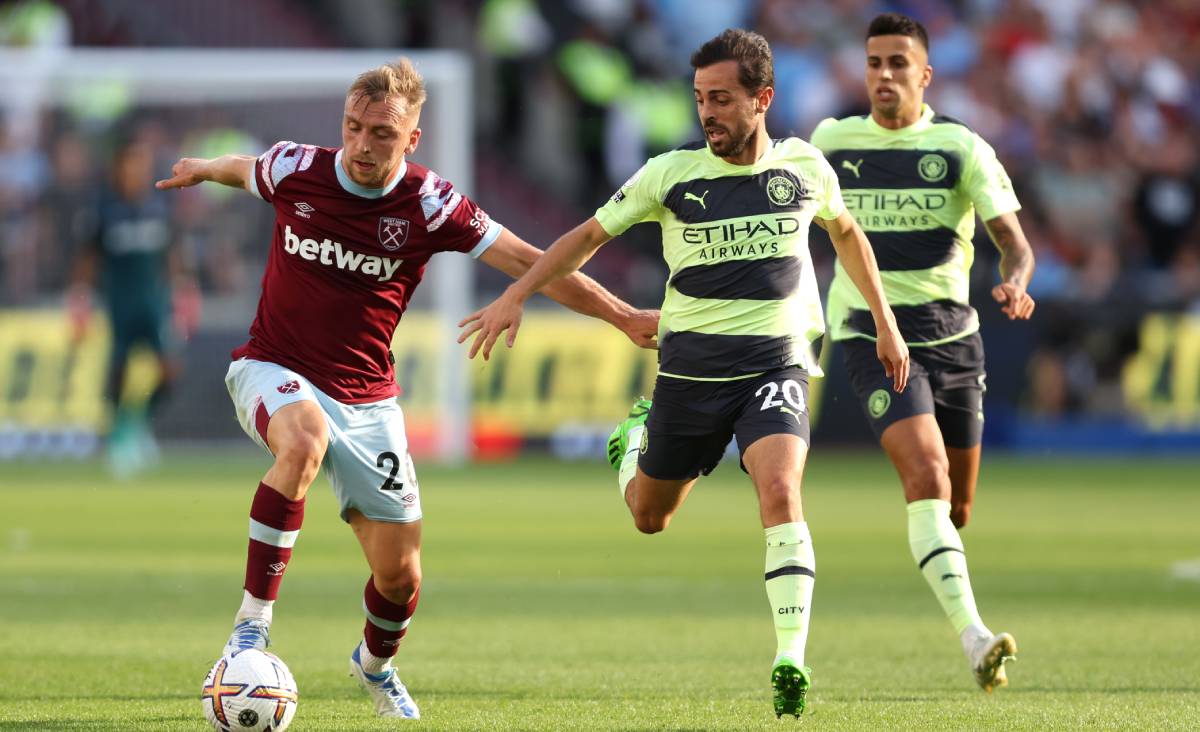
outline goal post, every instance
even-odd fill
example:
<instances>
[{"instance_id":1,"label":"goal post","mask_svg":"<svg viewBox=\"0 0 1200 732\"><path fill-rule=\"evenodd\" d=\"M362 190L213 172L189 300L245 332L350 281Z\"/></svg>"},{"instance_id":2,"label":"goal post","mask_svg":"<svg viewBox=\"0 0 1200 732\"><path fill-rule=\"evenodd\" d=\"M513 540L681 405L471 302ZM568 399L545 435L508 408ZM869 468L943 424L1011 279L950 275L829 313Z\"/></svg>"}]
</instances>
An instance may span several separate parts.
<instances>
[{"instance_id":1,"label":"goal post","mask_svg":"<svg viewBox=\"0 0 1200 732\"><path fill-rule=\"evenodd\" d=\"M286 137L287 132L269 129L272 116L253 112L273 103L313 102L323 136L298 142L337 145L341 100L356 75L403 55L411 59L425 79L429 94L421 119L425 133L415 158L428 165L469 195L473 193L473 86L471 61L466 54L452 51L408 51L400 49L342 50L52 48L48 49L0 49L0 107L10 119L52 107L70 108L101 93L130 106L198 110L210 107L250 109L239 116L261 127L252 131L269 143ZM442 461L461 462L469 456L470 393L466 359L456 342L458 320L473 310L474 266L464 255L438 254L413 305L435 317L438 358L434 452ZM217 327L249 326L257 293L250 293L249 307L235 308L228 322L216 323Z\"/></svg>"}]
</instances>

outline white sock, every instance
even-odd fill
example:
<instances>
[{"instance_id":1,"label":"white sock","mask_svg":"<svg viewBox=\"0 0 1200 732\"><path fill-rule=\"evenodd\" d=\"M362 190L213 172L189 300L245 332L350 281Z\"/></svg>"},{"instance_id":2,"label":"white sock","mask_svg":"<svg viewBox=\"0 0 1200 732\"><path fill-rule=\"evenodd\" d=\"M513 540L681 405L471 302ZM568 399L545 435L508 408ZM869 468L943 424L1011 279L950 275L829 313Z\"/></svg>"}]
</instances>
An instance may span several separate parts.
<instances>
[{"instance_id":1,"label":"white sock","mask_svg":"<svg viewBox=\"0 0 1200 732\"><path fill-rule=\"evenodd\" d=\"M360 658L363 669L368 673L374 675L379 675L386 672L391 665L392 657L379 657L371 654L364 639L360 644L359 651Z\"/></svg>"},{"instance_id":2,"label":"white sock","mask_svg":"<svg viewBox=\"0 0 1200 732\"><path fill-rule=\"evenodd\" d=\"M625 453L622 457L618 474L619 489L623 498L629 484L636 475L638 460L645 425L639 425L630 429Z\"/></svg>"},{"instance_id":3,"label":"white sock","mask_svg":"<svg viewBox=\"0 0 1200 732\"><path fill-rule=\"evenodd\" d=\"M235 624L247 619L258 619L270 624L273 617L273 600L264 600L255 597L245 590L242 603L235 617Z\"/></svg>"},{"instance_id":4,"label":"white sock","mask_svg":"<svg viewBox=\"0 0 1200 732\"><path fill-rule=\"evenodd\" d=\"M803 666L815 578L815 559L810 532L805 522L791 522L765 529L766 545L765 582L777 638L776 662L787 656L798 666Z\"/></svg>"},{"instance_id":5,"label":"white sock","mask_svg":"<svg viewBox=\"0 0 1200 732\"><path fill-rule=\"evenodd\" d=\"M973 594L961 539L950 518L950 502L938 499L920 499L907 504L910 550L924 577L956 631L961 635L971 626L983 627Z\"/></svg>"}]
</instances>

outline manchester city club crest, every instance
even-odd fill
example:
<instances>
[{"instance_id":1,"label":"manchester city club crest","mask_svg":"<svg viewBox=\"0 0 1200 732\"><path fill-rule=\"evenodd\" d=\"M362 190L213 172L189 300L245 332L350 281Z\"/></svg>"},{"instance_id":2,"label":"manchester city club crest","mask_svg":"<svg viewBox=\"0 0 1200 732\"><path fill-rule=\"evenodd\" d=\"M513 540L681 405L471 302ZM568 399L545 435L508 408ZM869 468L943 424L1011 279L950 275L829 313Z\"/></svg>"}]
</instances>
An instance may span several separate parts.
<instances>
[{"instance_id":1,"label":"manchester city club crest","mask_svg":"<svg viewBox=\"0 0 1200 732\"><path fill-rule=\"evenodd\" d=\"M797 190L794 182L788 178L783 176L774 176L767 181L767 194L772 203L778 206L787 206L794 202Z\"/></svg>"},{"instance_id":2,"label":"manchester city club crest","mask_svg":"<svg viewBox=\"0 0 1200 732\"><path fill-rule=\"evenodd\" d=\"M410 228L410 222L406 219L391 217L380 217L378 233L380 244L389 251L394 251L400 248L407 240Z\"/></svg>"},{"instance_id":3,"label":"manchester city club crest","mask_svg":"<svg viewBox=\"0 0 1200 732\"><path fill-rule=\"evenodd\" d=\"M868 410L872 417L879 419L887 412L891 405L891 397L889 391L882 389L876 389L870 396L868 400Z\"/></svg>"},{"instance_id":4,"label":"manchester city club crest","mask_svg":"<svg viewBox=\"0 0 1200 732\"><path fill-rule=\"evenodd\" d=\"M918 162L918 172L921 178L928 182L936 182L940 181L946 177L948 170L948 166L945 159L942 155L935 153L929 153L920 158Z\"/></svg>"}]
</instances>

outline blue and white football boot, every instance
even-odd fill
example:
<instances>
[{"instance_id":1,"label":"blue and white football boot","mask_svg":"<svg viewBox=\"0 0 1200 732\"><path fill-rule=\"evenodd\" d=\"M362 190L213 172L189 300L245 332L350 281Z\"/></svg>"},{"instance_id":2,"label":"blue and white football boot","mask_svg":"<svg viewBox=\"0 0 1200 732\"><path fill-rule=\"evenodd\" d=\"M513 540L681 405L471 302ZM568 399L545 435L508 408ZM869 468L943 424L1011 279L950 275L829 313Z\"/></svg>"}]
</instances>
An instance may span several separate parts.
<instances>
[{"instance_id":1,"label":"blue and white football boot","mask_svg":"<svg viewBox=\"0 0 1200 732\"><path fill-rule=\"evenodd\" d=\"M350 659L350 675L355 678L372 699L376 713L381 717L392 718L419 719L420 715L418 707L399 678L394 668L387 668L385 672L380 674L369 674L362 666L360 652L361 644L355 648Z\"/></svg>"},{"instance_id":2,"label":"blue and white football boot","mask_svg":"<svg viewBox=\"0 0 1200 732\"><path fill-rule=\"evenodd\" d=\"M223 655L232 656L242 651L250 649L266 650L270 643L269 636L269 624L265 621L258 619L250 618L237 623L223 650Z\"/></svg>"}]
</instances>

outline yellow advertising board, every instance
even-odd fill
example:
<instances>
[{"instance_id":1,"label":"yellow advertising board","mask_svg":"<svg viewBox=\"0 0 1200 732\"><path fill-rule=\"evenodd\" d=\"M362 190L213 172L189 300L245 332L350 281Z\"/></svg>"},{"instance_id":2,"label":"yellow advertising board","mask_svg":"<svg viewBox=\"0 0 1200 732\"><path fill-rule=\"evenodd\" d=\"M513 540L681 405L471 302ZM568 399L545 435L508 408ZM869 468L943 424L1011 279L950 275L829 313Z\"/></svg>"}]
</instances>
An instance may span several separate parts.
<instances>
[{"instance_id":1,"label":"yellow advertising board","mask_svg":"<svg viewBox=\"0 0 1200 732\"><path fill-rule=\"evenodd\" d=\"M64 313L57 311L14 311L0 311L0 423L27 429L42 429L69 427L98 431L106 422L107 416L103 398L103 385L106 373L109 336L107 324L97 317L83 339L77 342L72 339L69 321Z\"/></svg>"},{"instance_id":2,"label":"yellow advertising board","mask_svg":"<svg viewBox=\"0 0 1200 732\"><path fill-rule=\"evenodd\" d=\"M622 333L599 321L564 312L530 312L524 319L515 349L497 347L488 363L479 358L467 363L474 428L485 427L527 437L547 437L565 424L614 424L638 395L651 395L656 368L656 353L635 347ZM34 430L66 428L103 432L108 418L103 396L110 335L102 317L96 317L83 340L73 342L68 317L59 311L0 310L0 427ZM1154 313L1146 316L1141 327L1139 351L1128 360L1122 374L1122 390L1129 412L1154 427L1185 428L1200 426L1200 315ZM411 422L427 424L438 419L439 383L447 358L466 358L466 345L444 352L447 331L456 328L430 312L406 314L394 343L396 376L404 391L401 401ZM149 353L140 353L131 364L124 392L146 394L153 384L155 368ZM197 404L196 409L224 408L225 405Z\"/></svg>"},{"instance_id":3,"label":"yellow advertising board","mask_svg":"<svg viewBox=\"0 0 1200 732\"><path fill-rule=\"evenodd\" d=\"M621 332L599 321L568 313L532 313L525 316L515 349L497 348L489 362L478 358L467 365L474 425L526 436L548 436L565 423L615 423L638 395L651 393L656 367L656 352L637 348ZM0 425L29 430L75 428L103 433L108 417L103 398L110 339L104 318L96 316L84 339L74 343L67 315L59 311L0 310ZM445 322L432 313L407 313L394 342L396 376L405 392L400 398L410 422L427 424L437 419L439 386L446 358L466 358L467 346L443 353L447 330L456 332L455 324ZM156 369L152 358L143 353L130 364L124 393L149 393ZM227 408L228 404L197 403L195 409ZM182 389L172 398L187 399L189 395ZM230 419L231 437L236 435L236 424Z\"/></svg>"},{"instance_id":4,"label":"yellow advertising board","mask_svg":"<svg viewBox=\"0 0 1200 732\"><path fill-rule=\"evenodd\" d=\"M1186 428L1200 426L1200 316L1192 314L1175 314L1155 313L1145 316L1139 334L1139 351L1126 362L1122 375L1123 392L1127 406L1153 427Z\"/></svg>"},{"instance_id":5,"label":"yellow advertising board","mask_svg":"<svg viewBox=\"0 0 1200 732\"><path fill-rule=\"evenodd\" d=\"M479 356L468 364L473 419L476 424L502 427L527 436L547 436L564 423L613 423L626 413L634 397L651 394L657 367L657 352L636 347L618 330L599 321L568 313L530 313L524 317L514 349L498 345L486 363ZM439 348L445 338L436 316L425 313L406 315L392 347L396 358L396 376L404 392L400 400L410 418L421 422L436 413L440 363ZM466 343L448 357L466 359Z\"/></svg>"}]
</instances>

